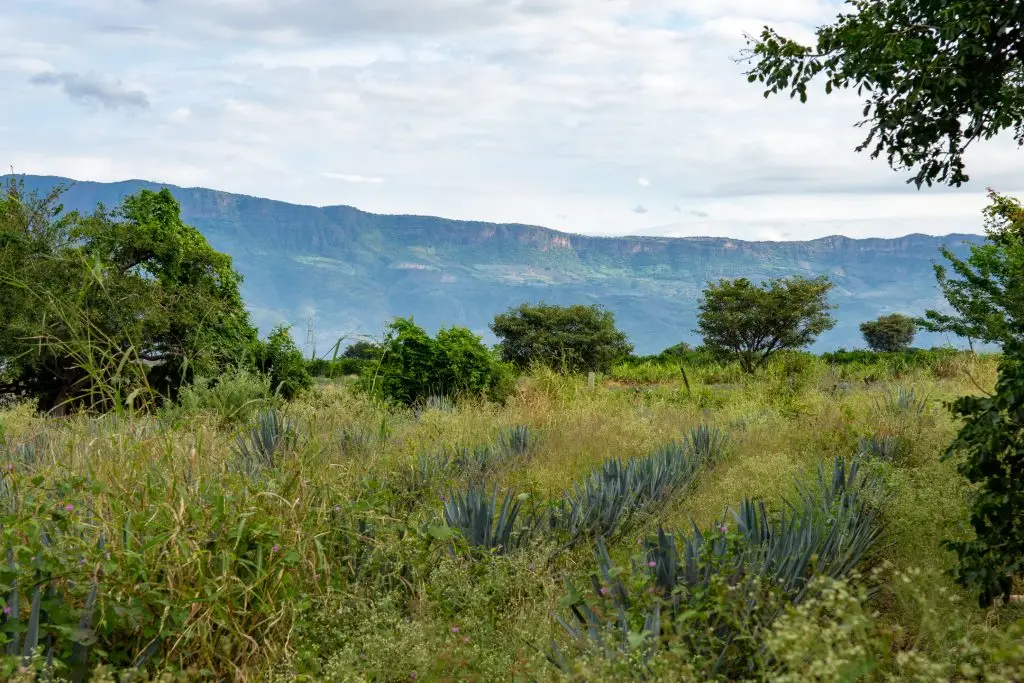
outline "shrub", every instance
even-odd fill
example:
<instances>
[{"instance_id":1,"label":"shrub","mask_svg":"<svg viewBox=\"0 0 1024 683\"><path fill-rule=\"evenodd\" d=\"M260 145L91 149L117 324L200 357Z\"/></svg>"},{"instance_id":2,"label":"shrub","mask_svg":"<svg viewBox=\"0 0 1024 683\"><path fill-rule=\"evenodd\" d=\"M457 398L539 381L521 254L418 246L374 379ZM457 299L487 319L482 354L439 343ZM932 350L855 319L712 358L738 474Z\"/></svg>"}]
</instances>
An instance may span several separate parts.
<instances>
[{"instance_id":1,"label":"shrub","mask_svg":"<svg viewBox=\"0 0 1024 683\"><path fill-rule=\"evenodd\" d=\"M248 419L255 411L272 403L271 377L239 366L222 374L215 380L199 376L190 384L182 388L179 394L178 403L188 413L209 412L216 415L225 423L240 419Z\"/></svg>"},{"instance_id":2,"label":"shrub","mask_svg":"<svg viewBox=\"0 0 1024 683\"><path fill-rule=\"evenodd\" d=\"M536 305L523 304L495 317L490 327L501 342L499 346L503 359L522 369L537 363L562 372L578 372L583 371L606 372L618 361L628 356L633 348L624 334L616 328L613 314L595 305L559 306L541 303Z\"/></svg>"},{"instance_id":3,"label":"shrub","mask_svg":"<svg viewBox=\"0 0 1024 683\"><path fill-rule=\"evenodd\" d=\"M284 326L276 326L266 340L257 342L255 350L255 366L258 371L270 377L272 391L289 400L301 392L312 387L313 381L307 368L306 361L290 335L289 328Z\"/></svg>"},{"instance_id":4,"label":"shrub","mask_svg":"<svg viewBox=\"0 0 1024 683\"><path fill-rule=\"evenodd\" d=\"M917 329L917 324L913 318L899 313L882 316L875 320L861 323L860 328L866 342L873 351L890 352L901 351L909 347L913 340Z\"/></svg>"},{"instance_id":5,"label":"shrub","mask_svg":"<svg viewBox=\"0 0 1024 683\"><path fill-rule=\"evenodd\" d=\"M480 338L464 328L442 328L434 339L410 319L399 318L392 322L386 333L383 356L379 364L366 368L361 378L361 386L384 397L410 406L425 401L431 396L451 398L466 396L480 396L500 401L511 391L513 380L511 373L483 344Z\"/></svg>"}]
</instances>

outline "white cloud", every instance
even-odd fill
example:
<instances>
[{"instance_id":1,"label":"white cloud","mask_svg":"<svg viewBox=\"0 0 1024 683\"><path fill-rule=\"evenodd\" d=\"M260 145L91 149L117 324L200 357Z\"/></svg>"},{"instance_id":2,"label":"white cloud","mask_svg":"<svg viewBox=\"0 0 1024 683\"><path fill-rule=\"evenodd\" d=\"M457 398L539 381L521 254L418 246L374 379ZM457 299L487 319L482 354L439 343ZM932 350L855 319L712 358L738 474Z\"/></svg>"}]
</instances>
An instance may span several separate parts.
<instances>
[{"instance_id":1,"label":"white cloud","mask_svg":"<svg viewBox=\"0 0 1024 683\"><path fill-rule=\"evenodd\" d=\"M813 96L806 106L784 98L765 101L732 60L744 46L743 34L770 23L799 38L833 17L841 5L830 0L480 0L173 0L9 0L0 19L0 87L6 96L0 126L20 133L7 141L0 167L102 180L140 177L314 204L344 203L375 211L542 224L585 233L723 234L740 237L896 234L980 230L981 187L1024 188L1020 154L1009 139L979 144L969 157L970 191L908 190L903 176L853 150L864 132L853 127L861 108L855 95ZM53 84L96 102L98 93L132 111L84 108L29 80L42 72L64 76ZM637 178L641 197L623 178ZM90 84L70 78L91 73Z\"/></svg>"},{"instance_id":2,"label":"white cloud","mask_svg":"<svg viewBox=\"0 0 1024 683\"><path fill-rule=\"evenodd\" d=\"M358 175L359 174L346 174L329 172L325 172L321 174L325 177L355 183L380 183L384 181L382 177Z\"/></svg>"}]
</instances>

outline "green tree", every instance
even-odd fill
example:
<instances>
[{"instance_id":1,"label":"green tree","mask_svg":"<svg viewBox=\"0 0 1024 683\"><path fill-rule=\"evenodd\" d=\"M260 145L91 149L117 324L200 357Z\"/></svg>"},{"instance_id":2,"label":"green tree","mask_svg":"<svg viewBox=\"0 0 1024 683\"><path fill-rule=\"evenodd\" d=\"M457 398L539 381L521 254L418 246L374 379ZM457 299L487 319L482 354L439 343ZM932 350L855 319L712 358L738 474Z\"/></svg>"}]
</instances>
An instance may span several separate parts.
<instances>
[{"instance_id":1,"label":"green tree","mask_svg":"<svg viewBox=\"0 0 1024 683\"><path fill-rule=\"evenodd\" d=\"M918 325L912 317L897 313L881 316L873 321L868 321L860 324L860 329L868 346L874 351L881 352L892 352L901 351L909 347L915 336Z\"/></svg>"},{"instance_id":2,"label":"green tree","mask_svg":"<svg viewBox=\"0 0 1024 683\"><path fill-rule=\"evenodd\" d=\"M721 280L705 288L699 307L697 332L703 336L705 347L710 351L736 358L746 372L752 372L763 365L774 354L781 350L798 349L811 344L821 333L834 327L827 296L833 285L825 276L813 279L795 276L789 278L773 279L758 287L745 278Z\"/></svg>"},{"instance_id":3,"label":"green tree","mask_svg":"<svg viewBox=\"0 0 1024 683\"><path fill-rule=\"evenodd\" d=\"M1005 347L994 396L962 396L953 405L953 413L964 420L963 426L948 451L948 455L965 454L957 469L970 481L978 486L972 506L970 523L974 531L974 538L964 541L946 542L946 546L958 554L959 563L952 573L963 585L977 592L980 606L987 607L998 597L1009 598L1014 578L1024 574L1024 473L1024 343L1012 341Z\"/></svg>"},{"instance_id":4,"label":"green tree","mask_svg":"<svg viewBox=\"0 0 1024 683\"><path fill-rule=\"evenodd\" d=\"M957 186L968 180L962 155L973 141L989 139L1007 129L1024 145L1024 3L999 0L846 0L849 11L839 15L834 23L817 28L815 46L802 45L765 26L759 38L748 37L747 61L754 63L747 80L766 84L765 97L785 91L805 102L809 83L823 75L825 93L845 88L867 93L861 125L869 132L856 151L870 150L872 159L884 154L893 169L917 169L911 180L919 186L937 181Z\"/></svg>"},{"instance_id":5,"label":"green tree","mask_svg":"<svg viewBox=\"0 0 1024 683\"><path fill-rule=\"evenodd\" d=\"M288 326L278 325L271 332L266 340L258 342L255 346L255 366L258 371L270 377L272 390L287 400L312 387L313 381L302 353L293 340Z\"/></svg>"},{"instance_id":6,"label":"green tree","mask_svg":"<svg viewBox=\"0 0 1024 683\"><path fill-rule=\"evenodd\" d=\"M359 340L347 347L342 354L342 358L357 360L374 361L379 360L383 351L381 345L365 340Z\"/></svg>"},{"instance_id":7,"label":"green tree","mask_svg":"<svg viewBox=\"0 0 1024 683\"><path fill-rule=\"evenodd\" d=\"M29 395L37 399L42 411L73 403L105 407L143 389L172 397L181 383L196 375L215 376L220 370L244 359L258 338L239 295L240 276L233 270L230 257L213 250L197 230L181 222L178 204L169 191L144 191L126 198L121 206L111 211L100 205L92 215L65 214L58 202L60 189L45 196L25 192L23 183L10 178L0 200L0 293L4 316L0 334L0 364L5 368L0 393Z\"/></svg>"},{"instance_id":8,"label":"green tree","mask_svg":"<svg viewBox=\"0 0 1024 683\"><path fill-rule=\"evenodd\" d=\"M503 359L522 369L534 363L539 363L563 372L594 371L606 371L616 362L628 356L633 349L625 334L616 328L613 314L597 305L559 306L542 303L536 305L524 304L496 316L489 327L500 340L500 349Z\"/></svg>"},{"instance_id":9,"label":"green tree","mask_svg":"<svg viewBox=\"0 0 1024 683\"><path fill-rule=\"evenodd\" d=\"M969 257L965 260L957 257L947 247L940 250L958 279L951 278L945 265L935 264L935 273L946 300L955 312L955 316L929 309L919 322L924 328L939 332L950 332L970 339L1003 344L1016 340L1024 341L1024 208L1017 200L989 191L990 205L985 209L987 242L971 246Z\"/></svg>"},{"instance_id":10,"label":"green tree","mask_svg":"<svg viewBox=\"0 0 1024 683\"><path fill-rule=\"evenodd\" d=\"M493 400L502 400L510 388L511 374L482 342L481 338L463 327L442 328L434 339L410 318L397 318L387 328L383 345L384 352L379 363L373 363L365 367L360 381L363 387L379 393L386 398L408 405L413 405L432 396L458 397L463 396L484 396Z\"/></svg>"}]
</instances>

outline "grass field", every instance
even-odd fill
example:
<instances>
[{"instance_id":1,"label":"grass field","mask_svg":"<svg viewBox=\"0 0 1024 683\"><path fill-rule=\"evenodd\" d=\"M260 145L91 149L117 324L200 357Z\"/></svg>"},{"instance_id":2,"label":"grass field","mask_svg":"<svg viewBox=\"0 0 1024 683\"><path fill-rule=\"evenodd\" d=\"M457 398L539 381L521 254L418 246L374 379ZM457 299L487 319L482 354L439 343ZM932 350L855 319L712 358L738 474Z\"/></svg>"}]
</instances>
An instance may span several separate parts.
<instances>
[{"instance_id":1,"label":"grass field","mask_svg":"<svg viewBox=\"0 0 1024 683\"><path fill-rule=\"evenodd\" d=\"M506 405L437 402L418 411L377 405L342 382L325 383L298 401L230 420L201 401L153 415L115 415L46 420L21 405L0 412L4 449L2 536L7 559L0 574L9 655L21 655L29 641L43 652L32 661L7 657L7 680L31 680L50 654L69 680L95 670L93 680L199 679L206 680L654 680L1021 680L1024 658L1017 603L982 611L942 574L953 562L939 541L966 533L967 488L952 461L939 459L957 429L942 402L993 387L997 363L993 357L958 355L927 367L830 366L819 359L783 360L753 378L726 366L680 371L678 366L621 368L595 382L538 371L523 378ZM735 518L725 513L746 498L761 499L774 520L841 457L874 483L866 495L879 536L850 573L813 580L796 601L758 583L729 585L732 568L684 597L678 631L656 643L644 635L645 619L662 596L647 571L643 543L662 527L682 542L696 526L725 545L742 543ZM714 440L704 457L661 493L631 499L632 513L619 524L573 522L553 501L581 500L584 481L608 459L638 460L674 441L695 451L701 425ZM494 490L520 512L500 553L472 545L473 529L455 534L462 493ZM605 627L571 637L573 591ZM598 537L616 571L599 574ZM619 612L618 581L635 597ZM761 602L735 601L732 596L750 588Z\"/></svg>"}]
</instances>

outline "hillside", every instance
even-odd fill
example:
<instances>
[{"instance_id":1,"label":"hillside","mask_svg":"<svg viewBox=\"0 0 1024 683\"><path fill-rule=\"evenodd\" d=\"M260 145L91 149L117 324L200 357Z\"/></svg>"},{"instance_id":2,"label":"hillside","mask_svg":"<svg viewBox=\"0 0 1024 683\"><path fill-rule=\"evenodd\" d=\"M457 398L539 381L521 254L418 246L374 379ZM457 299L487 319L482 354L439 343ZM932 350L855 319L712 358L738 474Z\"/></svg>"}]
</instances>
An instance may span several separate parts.
<instances>
[{"instance_id":1,"label":"hillside","mask_svg":"<svg viewBox=\"0 0 1024 683\"><path fill-rule=\"evenodd\" d=\"M860 346L859 322L892 311L916 314L943 303L931 270L941 244L966 253L966 242L980 242L978 235L925 236L917 234L895 239L855 239L832 237L800 242L752 242L719 238L587 237L534 226L462 221L423 216L370 214L348 206L311 207L205 189L170 187L180 202L184 220L201 230L215 248L230 253L244 278L243 293L256 321L263 331L282 320L296 325L297 341L304 341L307 316L313 315L316 346L322 351L343 335L377 335L389 317L411 315L431 331L442 325L464 325L491 340L487 325L495 313L524 301L600 303L612 311L641 354L654 352L682 340L694 340L696 299L708 279L742 276L754 279L795 274L828 274L835 282L838 326L820 339L817 349ZM136 180L113 183L78 182L56 177L24 176L29 188L46 189L61 181L72 185L62 200L67 209L90 210L99 202L114 207L126 194L163 185ZM952 340L934 335L920 335L918 345L940 344Z\"/></svg>"}]
</instances>

